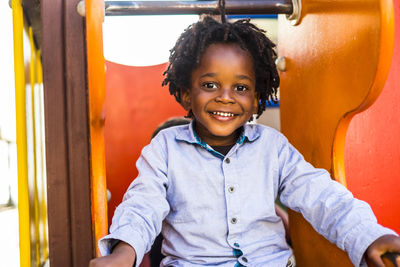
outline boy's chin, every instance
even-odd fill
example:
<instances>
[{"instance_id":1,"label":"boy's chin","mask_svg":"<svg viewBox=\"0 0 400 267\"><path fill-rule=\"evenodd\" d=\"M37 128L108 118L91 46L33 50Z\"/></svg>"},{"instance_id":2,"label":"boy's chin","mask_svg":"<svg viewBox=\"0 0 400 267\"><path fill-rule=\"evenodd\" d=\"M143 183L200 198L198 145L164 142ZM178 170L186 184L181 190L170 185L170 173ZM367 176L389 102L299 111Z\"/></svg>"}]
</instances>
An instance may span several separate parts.
<instances>
[{"instance_id":1,"label":"boy's chin","mask_svg":"<svg viewBox=\"0 0 400 267\"><path fill-rule=\"evenodd\" d=\"M238 129L232 129L226 130L228 129L224 129L222 130L218 130L210 131L211 134L217 139L231 138L238 135Z\"/></svg>"}]
</instances>

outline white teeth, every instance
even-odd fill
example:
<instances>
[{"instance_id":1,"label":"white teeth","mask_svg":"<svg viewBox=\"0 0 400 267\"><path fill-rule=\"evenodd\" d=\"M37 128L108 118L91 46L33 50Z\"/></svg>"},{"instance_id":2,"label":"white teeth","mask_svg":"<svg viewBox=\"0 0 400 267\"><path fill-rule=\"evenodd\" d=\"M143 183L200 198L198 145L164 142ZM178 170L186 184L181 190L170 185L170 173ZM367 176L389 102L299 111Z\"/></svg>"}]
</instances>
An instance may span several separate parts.
<instances>
[{"instance_id":1,"label":"white teeth","mask_svg":"<svg viewBox=\"0 0 400 267\"><path fill-rule=\"evenodd\" d=\"M212 114L225 117L233 117L234 115L233 113L221 112L216 111L212 112Z\"/></svg>"}]
</instances>

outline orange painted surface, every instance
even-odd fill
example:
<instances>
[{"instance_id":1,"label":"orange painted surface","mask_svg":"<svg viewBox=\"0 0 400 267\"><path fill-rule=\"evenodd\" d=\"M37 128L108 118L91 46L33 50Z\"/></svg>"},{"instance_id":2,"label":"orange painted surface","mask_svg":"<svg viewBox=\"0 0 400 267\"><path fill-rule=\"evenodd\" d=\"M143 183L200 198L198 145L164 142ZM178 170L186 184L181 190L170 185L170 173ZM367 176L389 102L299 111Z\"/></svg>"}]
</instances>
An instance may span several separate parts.
<instances>
[{"instance_id":1,"label":"orange painted surface","mask_svg":"<svg viewBox=\"0 0 400 267\"><path fill-rule=\"evenodd\" d=\"M282 131L307 160L315 166L329 170L334 178L346 185L343 166L344 158L344 141L348 125L353 115L370 106L382 90L390 64L393 42L393 13L391 1L385 0L343 0L337 1L303 0L302 20L298 26L291 26L283 17L279 19L278 42L278 55L286 58L286 71L281 73L281 127ZM298 266L352 266L346 254L316 233L300 214L290 212L290 221L293 244Z\"/></svg>"},{"instance_id":2,"label":"orange painted surface","mask_svg":"<svg viewBox=\"0 0 400 267\"><path fill-rule=\"evenodd\" d=\"M395 41L393 53L392 63L387 81L381 94L377 100L370 108L354 117L350 124L347 134L345 146L345 167L348 187L353 192L355 196L368 202L374 211L380 223L393 229L400 234L400 216L398 212L400 209L400 181L399 177L400 169L400 104L400 27L395 27ZM396 26L400 25L400 1L394 1Z\"/></svg>"},{"instance_id":3,"label":"orange painted surface","mask_svg":"<svg viewBox=\"0 0 400 267\"><path fill-rule=\"evenodd\" d=\"M99 0L86 0L86 27L87 49L88 76L89 98L89 113L90 135L90 144L91 182L92 218L92 225L94 236L94 245L96 248L96 256L100 255L97 245L99 239L108 233L106 192L105 154L104 145L104 113L105 91L105 62L103 52L102 25L104 14L104 2Z\"/></svg>"},{"instance_id":4,"label":"orange painted surface","mask_svg":"<svg viewBox=\"0 0 400 267\"><path fill-rule=\"evenodd\" d=\"M106 100L105 104L106 110L105 137L107 180L107 187L111 192L111 199L108 205L108 214L110 223L116 206L121 202L123 196L129 185L138 174L135 163L138 158L143 147L150 142L152 133L158 125L170 117L179 116L183 116L186 114L182 107L176 102L174 97L170 95L167 87L161 87L163 77L162 75L168 64L163 64L146 67L134 67L122 65L106 61Z\"/></svg>"}]
</instances>

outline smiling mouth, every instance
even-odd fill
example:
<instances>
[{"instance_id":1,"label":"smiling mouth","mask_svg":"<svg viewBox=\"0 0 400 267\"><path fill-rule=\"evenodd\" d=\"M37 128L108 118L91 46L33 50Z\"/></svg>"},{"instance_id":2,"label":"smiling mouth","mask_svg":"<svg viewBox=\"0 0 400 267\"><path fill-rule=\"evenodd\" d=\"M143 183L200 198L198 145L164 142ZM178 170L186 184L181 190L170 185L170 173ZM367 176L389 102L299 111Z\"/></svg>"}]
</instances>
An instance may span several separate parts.
<instances>
[{"instance_id":1,"label":"smiling mouth","mask_svg":"<svg viewBox=\"0 0 400 267\"><path fill-rule=\"evenodd\" d=\"M223 117L233 117L238 115L233 113L227 112L213 111L214 112L209 112L213 115L215 115Z\"/></svg>"}]
</instances>

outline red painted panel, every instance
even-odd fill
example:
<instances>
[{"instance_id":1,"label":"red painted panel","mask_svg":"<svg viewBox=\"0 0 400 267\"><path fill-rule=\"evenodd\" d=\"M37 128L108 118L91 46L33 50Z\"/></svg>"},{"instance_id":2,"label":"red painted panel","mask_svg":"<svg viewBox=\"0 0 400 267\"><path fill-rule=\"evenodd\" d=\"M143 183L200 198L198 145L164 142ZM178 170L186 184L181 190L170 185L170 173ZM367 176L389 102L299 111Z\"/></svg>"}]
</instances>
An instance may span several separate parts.
<instances>
[{"instance_id":1,"label":"red painted panel","mask_svg":"<svg viewBox=\"0 0 400 267\"><path fill-rule=\"evenodd\" d=\"M150 142L152 132L160 123L169 118L175 116L182 116L186 114L183 108L176 102L174 97L170 95L167 87L161 87L163 77L162 74L167 67L167 63L158 65L145 67L135 67L122 65L111 62L106 62L106 97L105 108L106 112L105 129L105 142L107 187L111 192L112 195L111 200L108 204L108 216L110 224L112 216L116 207L121 201L122 197L130 183L137 176L137 172L135 164L143 147Z\"/></svg>"},{"instance_id":2,"label":"red painted panel","mask_svg":"<svg viewBox=\"0 0 400 267\"><path fill-rule=\"evenodd\" d=\"M347 184L349 189L353 192L355 196L368 202L372 207L380 223L395 230L396 232L400 233L400 189L400 104L400 27L400 1L394 1L395 13L395 42L391 68L384 88L381 94L377 100L370 108L354 117L349 126L345 146L345 167Z\"/></svg>"}]
</instances>

